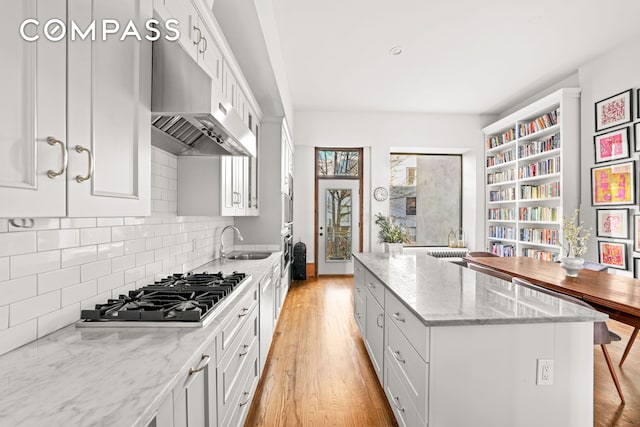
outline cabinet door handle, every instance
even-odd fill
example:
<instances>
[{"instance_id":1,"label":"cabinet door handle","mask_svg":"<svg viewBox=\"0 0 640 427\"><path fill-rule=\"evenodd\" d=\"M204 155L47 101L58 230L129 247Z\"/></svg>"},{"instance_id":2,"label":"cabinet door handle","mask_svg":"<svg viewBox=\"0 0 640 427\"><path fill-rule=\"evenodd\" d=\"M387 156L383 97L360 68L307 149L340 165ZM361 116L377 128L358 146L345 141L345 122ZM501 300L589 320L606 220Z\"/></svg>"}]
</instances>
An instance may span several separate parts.
<instances>
[{"instance_id":1,"label":"cabinet door handle","mask_svg":"<svg viewBox=\"0 0 640 427\"><path fill-rule=\"evenodd\" d=\"M193 25L193 30L196 31L197 31L197 41L193 41L193 44L197 46L198 45L199 45L203 37L202 36L201 30L198 27L194 26Z\"/></svg>"},{"instance_id":2,"label":"cabinet door handle","mask_svg":"<svg viewBox=\"0 0 640 427\"><path fill-rule=\"evenodd\" d=\"M356 311L355 316L357 319L360 319L361 317L360 313L357 313Z\"/></svg>"},{"instance_id":3,"label":"cabinet door handle","mask_svg":"<svg viewBox=\"0 0 640 427\"><path fill-rule=\"evenodd\" d=\"M249 311L249 308L242 308L240 314L239 313L238 317L243 317L247 315Z\"/></svg>"},{"instance_id":4,"label":"cabinet door handle","mask_svg":"<svg viewBox=\"0 0 640 427\"><path fill-rule=\"evenodd\" d=\"M370 288L374 289L377 287L371 282L369 282L368 285Z\"/></svg>"},{"instance_id":5,"label":"cabinet door handle","mask_svg":"<svg viewBox=\"0 0 640 427\"><path fill-rule=\"evenodd\" d=\"M396 360L401 363L406 363L406 360L402 358L399 350L395 351L392 351L393 354Z\"/></svg>"},{"instance_id":6,"label":"cabinet door handle","mask_svg":"<svg viewBox=\"0 0 640 427\"><path fill-rule=\"evenodd\" d=\"M89 163L88 172L86 176L84 177L80 175L76 175L76 180L79 184L92 178L94 170L94 156L90 150L80 145L76 145L75 150L79 153L86 152L88 155Z\"/></svg>"},{"instance_id":7,"label":"cabinet door handle","mask_svg":"<svg viewBox=\"0 0 640 427\"><path fill-rule=\"evenodd\" d=\"M246 344L245 344L241 347L245 350L239 353L240 358L241 357L245 355L249 352L249 348L250 346Z\"/></svg>"},{"instance_id":8,"label":"cabinet door handle","mask_svg":"<svg viewBox=\"0 0 640 427\"><path fill-rule=\"evenodd\" d=\"M401 406L399 400L399 396L395 397L393 397L393 402L395 407L402 412L406 411L405 410L404 407Z\"/></svg>"},{"instance_id":9,"label":"cabinet door handle","mask_svg":"<svg viewBox=\"0 0 640 427\"><path fill-rule=\"evenodd\" d=\"M405 318L401 316L399 312L395 312L394 314L393 312L393 317L398 320L398 321L405 322Z\"/></svg>"},{"instance_id":10,"label":"cabinet door handle","mask_svg":"<svg viewBox=\"0 0 640 427\"><path fill-rule=\"evenodd\" d=\"M384 323L382 324L381 325L379 319L383 318L384 314L383 312L376 317L376 323L378 327L382 328L384 327Z\"/></svg>"},{"instance_id":11,"label":"cabinet door handle","mask_svg":"<svg viewBox=\"0 0 640 427\"><path fill-rule=\"evenodd\" d=\"M247 398L244 402L240 402L239 405L241 407L246 405L247 403L248 405L250 393L248 392L243 392L242 396L247 396Z\"/></svg>"},{"instance_id":12,"label":"cabinet door handle","mask_svg":"<svg viewBox=\"0 0 640 427\"><path fill-rule=\"evenodd\" d=\"M48 137L47 140L48 144L53 146L54 145L59 144L61 148L62 152L62 168L58 171L51 170L47 171L47 176L52 179L56 178L58 176L62 175L65 171L67 167L68 163L68 153L64 143L61 141L53 137Z\"/></svg>"},{"instance_id":13,"label":"cabinet door handle","mask_svg":"<svg viewBox=\"0 0 640 427\"><path fill-rule=\"evenodd\" d=\"M206 51L208 47L208 43L206 37L202 37L201 40L203 43L204 41L204 47L201 49L199 49L199 53L204 54Z\"/></svg>"},{"instance_id":14,"label":"cabinet door handle","mask_svg":"<svg viewBox=\"0 0 640 427\"><path fill-rule=\"evenodd\" d=\"M205 369L205 368L208 364L210 360L210 356L206 354L203 353L201 359L200 364L195 368L190 368L189 373L190 376L194 373L199 372Z\"/></svg>"}]
</instances>

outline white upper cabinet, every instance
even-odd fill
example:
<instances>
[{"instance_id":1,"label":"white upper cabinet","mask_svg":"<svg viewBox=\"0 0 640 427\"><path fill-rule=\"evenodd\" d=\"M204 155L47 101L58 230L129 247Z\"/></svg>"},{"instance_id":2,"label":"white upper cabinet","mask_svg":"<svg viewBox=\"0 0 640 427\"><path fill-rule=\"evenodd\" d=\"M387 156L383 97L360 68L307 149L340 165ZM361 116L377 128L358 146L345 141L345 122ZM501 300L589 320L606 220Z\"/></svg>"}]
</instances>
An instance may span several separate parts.
<instances>
[{"instance_id":1,"label":"white upper cabinet","mask_svg":"<svg viewBox=\"0 0 640 427\"><path fill-rule=\"evenodd\" d=\"M0 217L53 216L64 216L66 212L66 200L65 167L67 135L66 130L66 48L64 42L52 42L41 36L37 42L26 42L21 37L17 29L26 18L34 18L43 23L53 18L64 18L66 13L66 0L24 0L17 2L4 2L0 28L0 49L5 59L0 69L0 92L3 96L0 111L3 118L0 133ZM30 37L36 34L36 26L26 26L25 31ZM46 141L51 137L52 145Z\"/></svg>"},{"instance_id":2,"label":"white upper cabinet","mask_svg":"<svg viewBox=\"0 0 640 427\"><path fill-rule=\"evenodd\" d=\"M69 169L67 174L68 188L68 216L144 216L150 214L150 107L151 85L151 43L143 39L139 42L134 36L122 41L117 36L105 41L76 40L68 42L68 120ZM84 0L69 0L69 18L85 29L91 21L100 22L104 19L114 19L121 23L134 22L139 29L144 29L146 20L152 17L152 0L95 0L91 2Z\"/></svg>"}]
</instances>

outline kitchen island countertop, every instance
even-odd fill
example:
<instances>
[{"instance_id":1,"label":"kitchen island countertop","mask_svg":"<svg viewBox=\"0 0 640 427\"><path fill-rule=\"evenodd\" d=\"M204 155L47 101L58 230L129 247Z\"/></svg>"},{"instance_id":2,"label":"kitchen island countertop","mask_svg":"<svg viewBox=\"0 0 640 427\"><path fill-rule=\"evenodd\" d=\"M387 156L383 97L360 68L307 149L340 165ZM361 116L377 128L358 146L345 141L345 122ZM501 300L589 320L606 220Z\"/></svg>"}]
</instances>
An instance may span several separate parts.
<instances>
[{"instance_id":1,"label":"kitchen island countertop","mask_svg":"<svg viewBox=\"0 0 640 427\"><path fill-rule=\"evenodd\" d=\"M130 328L126 327L78 328L73 324L10 352L0 357L0 426L129 426L144 427L152 418L161 402L172 390L194 356L203 349L209 340L220 329L220 320L234 306L232 302L214 314L216 318L203 328L169 327ZM281 252L275 252L264 260L240 261L227 260L224 266L216 260L195 269L194 272L221 272L228 274L234 271L241 271L252 275L253 284L261 278L281 256ZM236 300L251 287L247 283L234 292Z\"/></svg>"},{"instance_id":2,"label":"kitchen island countertop","mask_svg":"<svg viewBox=\"0 0 640 427\"><path fill-rule=\"evenodd\" d=\"M605 314L551 297L511 283L425 254L395 255L384 253L355 253L354 257L358 260L416 315L426 326L448 326L461 325L572 322L584 322L603 321L608 318Z\"/></svg>"}]
</instances>

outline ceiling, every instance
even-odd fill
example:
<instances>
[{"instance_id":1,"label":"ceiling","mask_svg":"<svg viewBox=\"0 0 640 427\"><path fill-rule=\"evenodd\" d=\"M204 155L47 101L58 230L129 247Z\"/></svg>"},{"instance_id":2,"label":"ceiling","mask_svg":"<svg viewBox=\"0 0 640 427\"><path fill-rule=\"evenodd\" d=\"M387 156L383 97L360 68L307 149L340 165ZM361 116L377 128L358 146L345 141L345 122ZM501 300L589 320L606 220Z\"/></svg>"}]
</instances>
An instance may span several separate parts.
<instances>
[{"instance_id":1,"label":"ceiling","mask_svg":"<svg viewBox=\"0 0 640 427\"><path fill-rule=\"evenodd\" d=\"M576 72L578 67L628 39L640 36L640 0L535 0L452 0L448 1L418 0L272 0L287 80L294 108L300 110L345 111L375 111L492 114L499 112ZM398 56L389 55L389 49L400 45L404 52Z\"/></svg>"}]
</instances>

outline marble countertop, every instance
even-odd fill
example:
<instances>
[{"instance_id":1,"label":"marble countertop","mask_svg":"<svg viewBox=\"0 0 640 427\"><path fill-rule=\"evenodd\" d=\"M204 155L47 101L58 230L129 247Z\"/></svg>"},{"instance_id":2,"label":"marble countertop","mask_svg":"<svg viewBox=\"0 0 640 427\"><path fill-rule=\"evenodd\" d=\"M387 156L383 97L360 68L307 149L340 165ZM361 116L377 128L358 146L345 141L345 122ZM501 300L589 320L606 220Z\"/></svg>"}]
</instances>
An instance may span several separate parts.
<instances>
[{"instance_id":1,"label":"marble countertop","mask_svg":"<svg viewBox=\"0 0 640 427\"><path fill-rule=\"evenodd\" d=\"M162 401L172 390L191 362L208 344L220 327L219 321L227 311L233 309L233 303L213 314L217 317L204 328L163 327L159 328L79 328L71 325L0 357L0 426L146 426ZM214 261L197 268L195 272L207 271L228 273L241 271L252 275L252 283L259 281L280 257L282 252L275 252L265 260L238 261L228 260L224 266ZM253 287L248 283L234 291L235 300Z\"/></svg>"},{"instance_id":2,"label":"marble countertop","mask_svg":"<svg viewBox=\"0 0 640 427\"><path fill-rule=\"evenodd\" d=\"M425 254L393 255L382 253L355 253L355 258L363 263L365 267L386 285L387 289L404 302L406 306L428 326L441 326L487 324L499 324L603 321L609 318L605 314L484 274Z\"/></svg>"}]
</instances>

